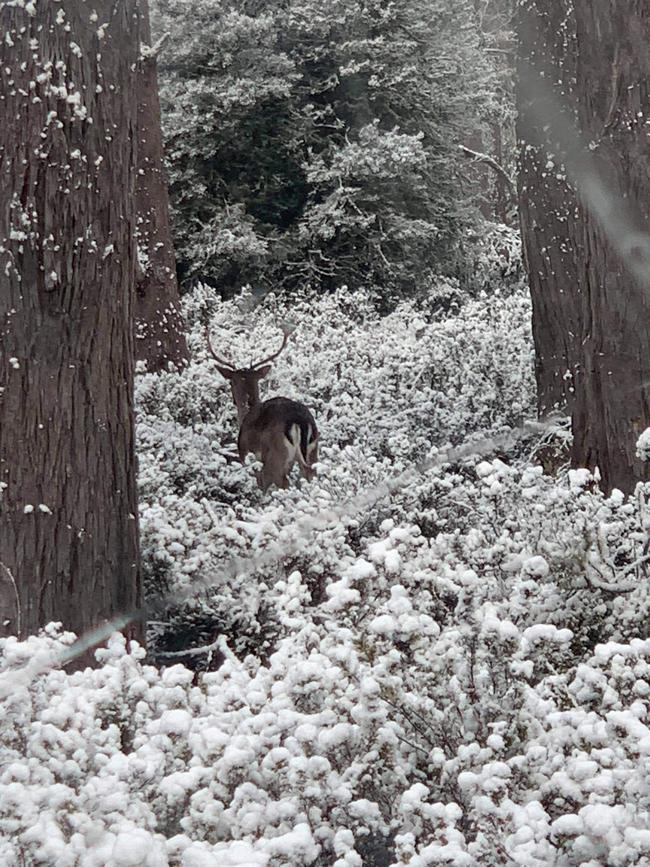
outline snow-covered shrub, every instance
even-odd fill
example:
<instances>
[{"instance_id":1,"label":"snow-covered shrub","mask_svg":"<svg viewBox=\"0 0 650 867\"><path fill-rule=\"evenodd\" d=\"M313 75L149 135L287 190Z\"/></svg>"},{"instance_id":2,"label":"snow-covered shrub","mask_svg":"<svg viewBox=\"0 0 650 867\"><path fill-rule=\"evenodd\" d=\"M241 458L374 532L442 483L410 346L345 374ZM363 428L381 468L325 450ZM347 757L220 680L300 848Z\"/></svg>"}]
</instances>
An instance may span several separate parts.
<instances>
[{"instance_id":1,"label":"snow-covered shrub","mask_svg":"<svg viewBox=\"0 0 650 867\"><path fill-rule=\"evenodd\" d=\"M644 864L650 859L648 784L650 667L649 486L639 486L634 498L601 495L588 471L561 471L553 478L530 460L559 428L516 429L533 405L528 306L523 296L477 298L444 323L412 304L382 318L355 292L291 302L243 296L226 304L200 286L186 304L194 362L184 374L142 375L138 387L142 542L152 617L151 665L142 649L116 636L98 654L98 668L68 674L57 662L73 639L52 627L25 642L0 638L0 863L154 867L261 865L268 867L424 867L432 864L549 867ZM262 496L248 468L232 461L236 424L227 386L206 356L202 323L210 320L216 349L242 364L273 348L285 318L299 326L264 387L306 400L315 409L324 442L317 479Z\"/></svg>"},{"instance_id":2,"label":"snow-covered shrub","mask_svg":"<svg viewBox=\"0 0 650 867\"><path fill-rule=\"evenodd\" d=\"M650 428L647 428L639 437L636 444L636 448L637 456L642 460L648 460L650 457Z\"/></svg>"},{"instance_id":3,"label":"snow-covered shrub","mask_svg":"<svg viewBox=\"0 0 650 867\"><path fill-rule=\"evenodd\" d=\"M465 257L462 268L463 278L462 283L474 293L482 291L488 292L509 290L513 291L521 290L525 278L519 229L500 223L493 223L485 221L478 230L469 232L465 247Z\"/></svg>"},{"instance_id":4,"label":"snow-covered shrub","mask_svg":"<svg viewBox=\"0 0 650 867\"><path fill-rule=\"evenodd\" d=\"M101 668L69 675L57 670L38 675L4 701L0 820L6 863L40 863L139 864L338 864L580 864L591 859L633 865L645 856L647 696L650 691L650 641L638 637L614 644L611 636L633 626L614 603L614 587L586 586L607 565L595 551L583 561L586 571L565 573L564 547L579 540L580 516L600 506L600 524L619 522L619 543L634 531L637 516L618 499L606 500L578 484L562 489L535 470L518 471L497 460L465 463L465 475L436 471L449 500L437 520L450 520L455 509L458 525L427 539L417 525L385 519L361 555L342 562L317 605L300 571L278 578L271 589L279 635L265 661L252 654L238 660L222 641L223 666L194 685L192 673L178 665L161 672L149 666L117 636L100 655ZM52 652L55 634L20 645L9 638L2 643L4 667L10 671L39 651ZM601 609L601 641L585 651L577 636L592 608ZM637 581L625 598L628 611L643 612L648 582ZM520 510L508 508L515 487L524 493ZM574 628L567 628L565 616L576 596ZM649 622L646 611L634 625L640 635ZM484 520L469 516L473 505Z\"/></svg>"},{"instance_id":5,"label":"snow-covered shrub","mask_svg":"<svg viewBox=\"0 0 650 867\"><path fill-rule=\"evenodd\" d=\"M353 496L376 487L428 455L433 447L463 441L470 432L497 432L509 428L531 412L533 395L528 302L524 295L471 301L460 316L441 320L427 317L427 304L402 303L391 315L381 317L361 292L342 291L324 298L294 298L288 303L268 294L260 303L249 293L224 303L213 290L201 285L184 302L194 360L184 373L144 375L138 381L141 523L145 576L150 594L165 591L174 602L175 615L161 640L166 650L179 650L178 637L196 627L207 644L212 633L226 632L237 652L270 647L277 631L268 617L267 593L258 586L271 583L279 570L302 569L316 598L335 576L342 560L358 553L359 523L356 511L338 516L335 526L310 540L296 528ZM281 394L306 401L315 413L321 432L320 474L312 484L264 498L256 491L252 474L233 460L237 425L229 387L205 351L204 326L209 321L216 350L243 365L276 347L285 319L297 326L292 339L262 386L265 395ZM384 504L376 511L363 506L365 533L382 519ZM257 568L232 572L233 558L258 558ZM271 553L270 569L261 561ZM198 592L207 582L209 594Z\"/></svg>"}]
</instances>

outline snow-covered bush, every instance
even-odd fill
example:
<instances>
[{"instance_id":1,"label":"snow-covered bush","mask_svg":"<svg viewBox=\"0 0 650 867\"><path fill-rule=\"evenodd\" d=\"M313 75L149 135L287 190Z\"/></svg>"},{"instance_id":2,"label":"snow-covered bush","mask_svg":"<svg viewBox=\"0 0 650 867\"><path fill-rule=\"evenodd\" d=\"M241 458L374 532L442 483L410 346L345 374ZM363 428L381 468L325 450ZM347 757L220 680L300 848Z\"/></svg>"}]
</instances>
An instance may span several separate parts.
<instances>
[{"instance_id":1,"label":"snow-covered bush","mask_svg":"<svg viewBox=\"0 0 650 867\"><path fill-rule=\"evenodd\" d=\"M304 538L301 526L321 521L320 513L371 490L429 455L432 448L460 442L471 433L494 434L510 428L531 413L533 393L528 300L523 296L480 298L464 306L462 316L442 320L428 317L428 304L402 303L392 314L381 318L362 292L344 291L316 300L313 296L284 302L268 294L260 304L250 293L223 303L215 292L202 285L184 302L194 360L182 374L144 375L138 384L142 546L148 590L187 600L159 637L165 650L179 650L187 630L199 629L207 644L215 631L228 633L236 652L266 647L277 631L267 608L268 594L257 586L275 578L278 569L301 569L317 597L335 576L342 560L356 555L360 536L357 508L338 516L332 527ZM229 386L206 353L204 327L209 321L216 351L243 365L278 346L284 320L295 323L295 334L262 386L265 395L281 394L305 400L314 412L321 431L320 477L311 484L264 498L256 491L252 474L233 461L237 424ZM388 513L385 501L373 509L363 504L364 535ZM235 557L269 558L272 566L245 570L230 568ZM209 594L195 592L208 582Z\"/></svg>"},{"instance_id":2,"label":"snow-covered bush","mask_svg":"<svg viewBox=\"0 0 650 867\"><path fill-rule=\"evenodd\" d=\"M644 430L637 440L636 447L637 456L642 460L648 460L650 457L650 427L649 429Z\"/></svg>"},{"instance_id":3,"label":"snow-covered bush","mask_svg":"<svg viewBox=\"0 0 650 867\"><path fill-rule=\"evenodd\" d=\"M148 592L156 610L149 657L116 635L98 654L98 668L68 674L57 662L73 640L53 627L26 642L0 639L0 864L86 865L328 867L424 867L428 865L638 865L650 860L649 814L650 599L648 589L648 486L640 486L635 497L601 496L586 470L547 476L533 460L550 431L515 427L533 411L528 302L518 293L474 300L445 322L410 304L381 319L361 295L346 293L287 305L269 296L259 305L250 294L224 304L202 286L186 303L194 362L185 374L142 375L138 384L142 535ZM324 444L316 480L262 496L248 468L231 461L236 425L228 389L206 356L202 323L210 320L215 349L241 363L272 349L286 318L298 328L265 384L266 392L300 397L315 408Z\"/></svg>"},{"instance_id":4,"label":"snow-covered bush","mask_svg":"<svg viewBox=\"0 0 650 867\"><path fill-rule=\"evenodd\" d=\"M485 221L478 229L469 232L465 244L465 255L462 267L463 284L473 293L481 291L488 292L510 290L520 290L525 282L525 275L522 254L520 232L515 228L504 224Z\"/></svg>"}]
</instances>

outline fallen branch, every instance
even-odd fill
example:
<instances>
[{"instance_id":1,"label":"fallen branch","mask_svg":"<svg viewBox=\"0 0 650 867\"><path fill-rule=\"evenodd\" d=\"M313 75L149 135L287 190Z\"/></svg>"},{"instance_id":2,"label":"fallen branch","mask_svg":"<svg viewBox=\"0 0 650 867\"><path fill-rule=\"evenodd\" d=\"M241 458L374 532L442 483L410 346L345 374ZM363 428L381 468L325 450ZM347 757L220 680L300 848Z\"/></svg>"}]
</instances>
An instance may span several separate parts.
<instances>
[{"instance_id":1,"label":"fallen branch","mask_svg":"<svg viewBox=\"0 0 650 867\"><path fill-rule=\"evenodd\" d=\"M222 642L221 636L209 645L198 647L193 647L179 651L158 651L157 655L164 658L179 658L197 656L208 654L212 654L216 651L221 652Z\"/></svg>"}]
</instances>

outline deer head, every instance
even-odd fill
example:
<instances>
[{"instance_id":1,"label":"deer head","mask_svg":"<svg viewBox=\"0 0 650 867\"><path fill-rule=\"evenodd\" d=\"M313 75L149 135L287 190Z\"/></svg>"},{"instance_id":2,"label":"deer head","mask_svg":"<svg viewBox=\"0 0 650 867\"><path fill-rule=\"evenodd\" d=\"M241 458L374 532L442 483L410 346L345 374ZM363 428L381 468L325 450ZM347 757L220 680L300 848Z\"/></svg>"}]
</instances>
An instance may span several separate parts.
<instances>
[{"instance_id":1,"label":"deer head","mask_svg":"<svg viewBox=\"0 0 650 867\"><path fill-rule=\"evenodd\" d=\"M272 363L281 353L284 349L292 332L288 327L283 327L283 339L282 344L276 352L265 358L252 364L250 368L236 368L233 363L216 354L212 346L209 331L206 325L206 338L208 350L218 364L217 368L221 375L230 382L233 400L236 407L240 426L245 417L252 409L260 404L259 389L259 382L268 374L272 367Z\"/></svg>"},{"instance_id":2,"label":"deer head","mask_svg":"<svg viewBox=\"0 0 650 867\"><path fill-rule=\"evenodd\" d=\"M294 462L298 462L302 475L310 480L314 473L312 466L318 458L318 431L313 416L304 404L284 397L277 397L261 402L259 395L259 382L269 373L273 362L285 348L292 330L284 326L282 344L276 352L246 368L236 368L233 363L214 352L207 327L206 336L208 350L217 363L220 374L230 382L232 395L237 411L239 423L238 448L241 461L252 451L264 466L258 477L258 484L265 490L271 483L285 489L288 485L288 476Z\"/></svg>"}]
</instances>

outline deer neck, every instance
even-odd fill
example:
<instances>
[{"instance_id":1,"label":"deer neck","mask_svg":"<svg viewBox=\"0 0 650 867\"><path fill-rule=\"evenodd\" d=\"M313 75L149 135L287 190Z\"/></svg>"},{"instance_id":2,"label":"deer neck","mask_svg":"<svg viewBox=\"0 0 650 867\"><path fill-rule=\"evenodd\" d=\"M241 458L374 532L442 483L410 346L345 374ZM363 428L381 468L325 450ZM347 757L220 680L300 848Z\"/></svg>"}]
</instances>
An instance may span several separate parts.
<instances>
[{"instance_id":1,"label":"deer neck","mask_svg":"<svg viewBox=\"0 0 650 867\"><path fill-rule=\"evenodd\" d=\"M245 398L236 404L238 418L240 425L249 413L260 405L259 385L256 381L254 384L251 384L246 393Z\"/></svg>"}]
</instances>

